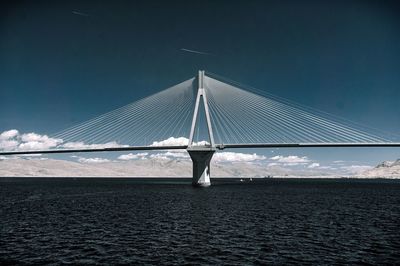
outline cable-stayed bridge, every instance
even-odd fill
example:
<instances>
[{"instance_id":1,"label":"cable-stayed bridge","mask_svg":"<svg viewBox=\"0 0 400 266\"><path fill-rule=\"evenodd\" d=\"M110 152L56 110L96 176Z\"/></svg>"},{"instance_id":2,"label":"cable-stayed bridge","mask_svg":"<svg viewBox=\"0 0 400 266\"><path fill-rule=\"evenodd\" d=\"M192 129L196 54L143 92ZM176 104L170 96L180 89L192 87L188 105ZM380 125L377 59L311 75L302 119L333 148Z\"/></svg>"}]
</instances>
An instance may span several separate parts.
<instances>
[{"instance_id":1,"label":"cable-stayed bridge","mask_svg":"<svg viewBox=\"0 0 400 266\"><path fill-rule=\"evenodd\" d=\"M399 137L389 134L319 111L243 85L211 73L200 71L197 76L150 96L66 129L50 136L60 143L56 148L45 150L25 150L1 151L0 155L64 153L118 151L164 150L187 149L193 162L193 184L197 186L210 186L210 161L215 151L224 149L243 148L324 147L400 147Z\"/></svg>"}]
</instances>

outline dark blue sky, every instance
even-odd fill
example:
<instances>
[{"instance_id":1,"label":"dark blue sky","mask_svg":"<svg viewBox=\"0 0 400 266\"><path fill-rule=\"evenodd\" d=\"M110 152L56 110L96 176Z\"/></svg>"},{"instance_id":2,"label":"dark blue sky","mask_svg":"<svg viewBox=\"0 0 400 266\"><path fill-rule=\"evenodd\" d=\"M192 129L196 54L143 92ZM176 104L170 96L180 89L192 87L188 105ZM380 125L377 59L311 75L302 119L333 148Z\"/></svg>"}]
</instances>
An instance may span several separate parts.
<instances>
[{"instance_id":1,"label":"dark blue sky","mask_svg":"<svg viewBox=\"0 0 400 266\"><path fill-rule=\"evenodd\" d=\"M400 7L395 1L141 1L10 1L0 4L0 131L15 128L23 132L32 131L44 134L50 134L151 94L195 75L199 69L204 69L300 103L394 133L400 133ZM203 51L212 55L204 55L182 52L181 48Z\"/></svg>"}]
</instances>

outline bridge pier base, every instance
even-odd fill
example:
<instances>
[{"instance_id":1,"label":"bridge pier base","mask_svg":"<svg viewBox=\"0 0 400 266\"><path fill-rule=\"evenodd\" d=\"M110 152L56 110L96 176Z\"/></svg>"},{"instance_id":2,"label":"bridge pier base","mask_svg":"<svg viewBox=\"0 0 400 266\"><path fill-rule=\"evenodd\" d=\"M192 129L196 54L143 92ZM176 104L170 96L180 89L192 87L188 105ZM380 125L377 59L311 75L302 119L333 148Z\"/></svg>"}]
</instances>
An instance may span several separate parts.
<instances>
[{"instance_id":1,"label":"bridge pier base","mask_svg":"<svg viewBox=\"0 0 400 266\"><path fill-rule=\"evenodd\" d=\"M190 148L187 150L192 160L193 164L193 170L192 185L196 187L207 187L211 185L210 178L210 162L213 155L216 149L209 148L209 149L205 148L201 149Z\"/></svg>"}]
</instances>

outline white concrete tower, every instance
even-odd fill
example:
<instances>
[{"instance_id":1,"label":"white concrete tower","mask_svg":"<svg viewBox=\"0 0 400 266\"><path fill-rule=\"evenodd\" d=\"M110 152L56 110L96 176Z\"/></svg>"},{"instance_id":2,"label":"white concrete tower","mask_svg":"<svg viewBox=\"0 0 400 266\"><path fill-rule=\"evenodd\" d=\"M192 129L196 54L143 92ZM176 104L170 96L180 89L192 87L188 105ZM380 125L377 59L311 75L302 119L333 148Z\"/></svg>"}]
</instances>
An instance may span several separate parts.
<instances>
[{"instance_id":1,"label":"white concrete tower","mask_svg":"<svg viewBox=\"0 0 400 266\"><path fill-rule=\"evenodd\" d=\"M211 185L210 178L210 162L215 151L216 150L214 140L211 122L208 105L206 91L204 88L204 71L199 71L198 78L198 88L197 95L191 128L188 147L187 150L192 160L193 164L193 170L192 185L198 187L206 187ZM204 107L207 125L210 144L202 146L193 146L193 139L197 122L197 120L200 102L202 99Z\"/></svg>"}]
</instances>

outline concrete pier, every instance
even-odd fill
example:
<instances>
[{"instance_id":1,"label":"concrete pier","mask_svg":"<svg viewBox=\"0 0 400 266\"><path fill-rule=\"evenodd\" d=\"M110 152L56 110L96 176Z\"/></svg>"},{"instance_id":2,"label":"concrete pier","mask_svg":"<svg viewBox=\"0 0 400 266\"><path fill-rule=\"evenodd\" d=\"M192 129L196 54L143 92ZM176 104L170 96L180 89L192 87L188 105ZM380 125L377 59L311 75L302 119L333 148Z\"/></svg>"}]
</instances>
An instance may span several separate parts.
<instances>
[{"instance_id":1,"label":"concrete pier","mask_svg":"<svg viewBox=\"0 0 400 266\"><path fill-rule=\"evenodd\" d=\"M192 160L193 164L193 170L192 185L196 187L207 187L211 185L210 178L210 162L215 151L215 149L213 148L198 147L198 148L193 147L187 150Z\"/></svg>"}]
</instances>

